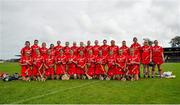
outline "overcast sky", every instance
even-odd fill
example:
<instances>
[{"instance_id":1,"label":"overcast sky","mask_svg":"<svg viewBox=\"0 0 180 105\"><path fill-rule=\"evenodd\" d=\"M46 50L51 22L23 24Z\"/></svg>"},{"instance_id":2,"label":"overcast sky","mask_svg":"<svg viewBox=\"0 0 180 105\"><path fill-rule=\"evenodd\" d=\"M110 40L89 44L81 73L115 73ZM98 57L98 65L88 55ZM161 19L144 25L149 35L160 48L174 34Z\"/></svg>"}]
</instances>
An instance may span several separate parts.
<instances>
[{"instance_id":1,"label":"overcast sky","mask_svg":"<svg viewBox=\"0 0 180 105\"><path fill-rule=\"evenodd\" d=\"M40 43L44 41L48 43L48 44L53 43L55 44L57 40L61 40L64 46L64 41L85 41L89 40L93 41L97 39L101 41L106 38L109 42L112 39L116 40L116 44L120 45L122 40L126 40L128 45L128 46L132 43L132 39L134 36L138 37L140 44L143 38L149 38L153 40L157 39L163 47L169 46L169 42L171 38L177 35L180 35L180 0L0 0L0 58L6 59L13 58L15 54L19 54L20 49L24 46L24 42L28 39L32 43L34 39L39 39Z\"/></svg>"}]
</instances>

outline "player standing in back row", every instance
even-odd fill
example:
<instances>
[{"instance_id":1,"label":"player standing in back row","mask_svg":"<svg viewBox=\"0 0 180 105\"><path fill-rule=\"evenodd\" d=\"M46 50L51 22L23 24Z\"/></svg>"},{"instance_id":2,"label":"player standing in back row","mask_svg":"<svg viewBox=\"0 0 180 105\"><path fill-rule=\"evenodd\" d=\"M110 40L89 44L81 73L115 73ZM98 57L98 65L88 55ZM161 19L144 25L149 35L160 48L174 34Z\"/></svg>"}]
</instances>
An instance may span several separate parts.
<instances>
[{"instance_id":1,"label":"player standing in back row","mask_svg":"<svg viewBox=\"0 0 180 105\"><path fill-rule=\"evenodd\" d=\"M162 47L158 45L158 41L156 39L154 42L155 45L152 47L152 60L154 63L154 65L152 71L152 78L154 78L155 74L155 68L157 64L159 75L160 79L162 77L162 73L161 64L163 64L164 60L163 48Z\"/></svg>"}]
</instances>

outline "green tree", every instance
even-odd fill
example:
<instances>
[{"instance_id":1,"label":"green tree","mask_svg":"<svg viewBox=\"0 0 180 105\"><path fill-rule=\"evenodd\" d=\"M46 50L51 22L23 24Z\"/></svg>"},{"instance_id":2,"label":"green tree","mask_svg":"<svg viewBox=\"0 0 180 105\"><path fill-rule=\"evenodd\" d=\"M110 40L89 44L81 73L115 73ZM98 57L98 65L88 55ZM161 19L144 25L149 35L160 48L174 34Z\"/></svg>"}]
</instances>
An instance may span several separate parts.
<instances>
[{"instance_id":1,"label":"green tree","mask_svg":"<svg viewBox=\"0 0 180 105\"><path fill-rule=\"evenodd\" d=\"M175 36L177 37L172 38L170 42L169 42L171 45L171 47L180 47L180 36Z\"/></svg>"}]
</instances>

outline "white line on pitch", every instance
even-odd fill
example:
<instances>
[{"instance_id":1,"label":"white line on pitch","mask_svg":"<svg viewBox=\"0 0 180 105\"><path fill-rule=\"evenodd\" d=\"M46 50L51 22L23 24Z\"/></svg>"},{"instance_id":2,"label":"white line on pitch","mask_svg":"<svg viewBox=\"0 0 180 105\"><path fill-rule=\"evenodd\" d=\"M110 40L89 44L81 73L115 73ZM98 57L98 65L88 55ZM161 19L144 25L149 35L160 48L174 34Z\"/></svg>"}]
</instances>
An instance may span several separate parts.
<instances>
[{"instance_id":1,"label":"white line on pitch","mask_svg":"<svg viewBox=\"0 0 180 105\"><path fill-rule=\"evenodd\" d=\"M25 102L31 100L43 97L49 95L53 94L64 91L73 89L85 86L91 84L98 82L100 81L93 81L95 82L85 83L84 84L77 86L73 87L60 90L57 90L49 93L36 96L25 99L11 103L12 104L16 104Z\"/></svg>"}]
</instances>

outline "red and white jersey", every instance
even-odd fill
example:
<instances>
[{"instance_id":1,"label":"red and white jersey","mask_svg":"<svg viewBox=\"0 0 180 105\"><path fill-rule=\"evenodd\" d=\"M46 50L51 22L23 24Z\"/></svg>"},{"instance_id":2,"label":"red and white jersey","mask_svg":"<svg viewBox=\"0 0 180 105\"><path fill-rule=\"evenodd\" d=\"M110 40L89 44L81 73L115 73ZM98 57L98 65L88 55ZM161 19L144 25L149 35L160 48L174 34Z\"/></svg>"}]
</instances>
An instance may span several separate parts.
<instances>
[{"instance_id":1,"label":"red and white jersey","mask_svg":"<svg viewBox=\"0 0 180 105\"><path fill-rule=\"evenodd\" d=\"M67 60L67 57L64 55L58 55L57 57L56 55L55 62L59 64L59 63L64 64L66 64Z\"/></svg>"},{"instance_id":2,"label":"red and white jersey","mask_svg":"<svg viewBox=\"0 0 180 105\"><path fill-rule=\"evenodd\" d=\"M52 56L47 56L45 59L45 64L50 67L52 65L55 63L55 58Z\"/></svg>"},{"instance_id":3,"label":"red and white jersey","mask_svg":"<svg viewBox=\"0 0 180 105\"><path fill-rule=\"evenodd\" d=\"M116 62L116 57L113 55L109 56L108 55L106 59L107 61L108 67L114 66Z\"/></svg>"},{"instance_id":4,"label":"red and white jersey","mask_svg":"<svg viewBox=\"0 0 180 105\"><path fill-rule=\"evenodd\" d=\"M129 47L126 46L122 46L118 49L121 49L123 51L123 55L128 56L129 54Z\"/></svg>"},{"instance_id":5,"label":"red and white jersey","mask_svg":"<svg viewBox=\"0 0 180 105\"><path fill-rule=\"evenodd\" d=\"M162 57L163 49L161 46L153 46L152 49L152 57Z\"/></svg>"},{"instance_id":6,"label":"red and white jersey","mask_svg":"<svg viewBox=\"0 0 180 105\"><path fill-rule=\"evenodd\" d=\"M142 56L142 59L150 58L150 56L152 53L152 47L150 46L142 46L141 49L142 53L141 58Z\"/></svg>"},{"instance_id":7,"label":"red and white jersey","mask_svg":"<svg viewBox=\"0 0 180 105\"><path fill-rule=\"evenodd\" d=\"M123 55L117 55L116 58L116 62L120 67L124 68L127 62L127 56Z\"/></svg>"},{"instance_id":8,"label":"red and white jersey","mask_svg":"<svg viewBox=\"0 0 180 105\"><path fill-rule=\"evenodd\" d=\"M83 51L84 55L86 51L85 47L80 46L78 49L78 54L79 56L79 52L82 51Z\"/></svg>"},{"instance_id":9,"label":"red and white jersey","mask_svg":"<svg viewBox=\"0 0 180 105\"><path fill-rule=\"evenodd\" d=\"M70 49L70 47L66 47L66 45L63 49L64 51L64 55L69 56L70 54L71 47Z\"/></svg>"},{"instance_id":10,"label":"red and white jersey","mask_svg":"<svg viewBox=\"0 0 180 105\"><path fill-rule=\"evenodd\" d=\"M138 62L139 63L140 62L140 58L139 55L132 55L134 56L130 55L127 57L127 62L130 66L133 62Z\"/></svg>"},{"instance_id":11,"label":"red and white jersey","mask_svg":"<svg viewBox=\"0 0 180 105\"><path fill-rule=\"evenodd\" d=\"M140 56L141 45L138 43L133 43L130 48L133 48L134 49L134 53L135 55L139 55Z\"/></svg>"},{"instance_id":12,"label":"red and white jersey","mask_svg":"<svg viewBox=\"0 0 180 105\"><path fill-rule=\"evenodd\" d=\"M85 66L86 62L86 57L82 56L84 57L78 56L77 57L76 61L77 59L77 65L83 67Z\"/></svg>"},{"instance_id":13,"label":"red and white jersey","mask_svg":"<svg viewBox=\"0 0 180 105\"><path fill-rule=\"evenodd\" d=\"M78 54L78 47L77 46L73 46L72 45L71 50L73 50L73 55L77 56Z\"/></svg>"},{"instance_id":14,"label":"red and white jersey","mask_svg":"<svg viewBox=\"0 0 180 105\"><path fill-rule=\"evenodd\" d=\"M76 66L76 56L74 55L71 55L67 56L67 63L69 68L75 68Z\"/></svg>"},{"instance_id":15,"label":"red and white jersey","mask_svg":"<svg viewBox=\"0 0 180 105\"><path fill-rule=\"evenodd\" d=\"M48 50L50 50L50 56L51 56L55 57L56 55L56 50L53 48Z\"/></svg>"},{"instance_id":16,"label":"red and white jersey","mask_svg":"<svg viewBox=\"0 0 180 105\"><path fill-rule=\"evenodd\" d=\"M29 47L24 47L22 48L20 54L21 52L21 56L25 56L26 53L29 53L31 56L32 49Z\"/></svg>"},{"instance_id":17,"label":"red and white jersey","mask_svg":"<svg viewBox=\"0 0 180 105\"><path fill-rule=\"evenodd\" d=\"M127 61L128 67L127 65L129 72L129 74L139 74L139 64L137 63L140 63L140 59L139 55L132 55L134 56L130 55L129 55L127 59ZM135 64L135 62L136 62L136 63Z\"/></svg>"},{"instance_id":18,"label":"red and white jersey","mask_svg":"<svg viewBox=\"0 0 180 105\"><path fill-rule=\"evenodd\" d=\"M62 50L64 48L60 45L58 45L54 47L56 55L59 55L60 50Z\"/></svg>"},{"instance_id":19,"label":"red and white jersey","mask_svg":"<svg viewBox=\"0 0 180 105\"><path fill-rule=\"evenodd\" d=\"M119 47L118 49L118 46L114 45L116 46L109 46L109 52L110 50L113 51L113 55L117 55Z\"/></svg>"},{"instance_id":20,"label":"red and white jersey","mask_svg":"<svg viewBox=\"0 0 180 105\"><path fill-rule=\"evenodd\" d=\"M96 57L95 55L88 55L86 56L87 62L89 65L90 63L90 67L95 67L95 63Z\"/></svg>"},{"instance_id":21,"label":"red and white jersey","mask_svg":"<svg viewBox=\"0 0 180 105\"><path fill-rule=\"evenodd\" d=\"M28 66L32 65L32 58L30 57L22 56L19 62L21 64L27 63L26 67L27 66L30 65Z\"/></svg>"},{"instance_id":22,"label":"red and white jersey","mask_svg":"<svg viewBox=\"0 0 180 105\"><path fill-rule=\"evenodd\" d=\"M107 56L109 51L109 45L102 45L100 49L102 50L102 54L103 56Z\"/></svg>"},{"instance_id":23,"label":"red and white jersey","mask_svg":"<svg viewBox=\"0 0 180 105\"><path fill-rule=\"evenodd\" d=\"M99 45L95 45L95 47L94 45L92 49L93 51L93 55L98 56L99 50L100 50L100 46Z\"/></svg>"},{"instance_id":24,"label":"red and white jersey","mask_svg":"<svg viewBox=\"0 0 180 105\"><path fill-rule=\"evenodd\" d=\"M153 46L152 49L152 61L156 64L161 64L165 61L163 61L164 59L163 58L163 54L162 56L163 52L163 48L159 46Z\"/></svg>"},{"instance_id":25,"label":"red and white jersey","mask_svg":"<svg viewBox=\"0 0 180 105\"><path fill-rule=\"evenodd\" d=\"M40 67L44 62L44 58L41 56L37 56L33 57L33 62L34 64L33 65L37 67Z\"/></svg>"},{"instance_id":26,"label":"red and white jersey","mask_svg":"<svg viewBox=\"0 0 180 105\"><path fill-rule=\"evenodd\" d=\"M36 56L36 51L39 50L40 52L40 47L37 45L33 45L31 46L32 52L31 51L32 57Z\"/></svg>"},{"instance_id":27,"label":"red and white jersey","mask_svg":"<svg viewBox=\"0 0 180 105\"><path fill-rule=\"evenodd\" d=\"M41 56L43 56L45 58L47 55L47 50L49 50L45 47L41 47L40 50Z\"/></svg>"},{"instance_id":28,"label":"red and white jersey","mask_svg":"<svg viewBox=\"0 0 180 105\"><path fill-rule=\"evenodd\" d=\"M106 57L104 56L97 56L96 59L96 63L99 64L104 64L102 65L106 64Z\"/></svg>"},{"instance_id":29,"label":"red and white jersey","mask_svg":"<svg viewBox=\"0 0 180 105\"><path fill-rule=\"evenodd\" d=\"M85 54L88 55L88 51L91 50L93 50L93 46L86 46L85 49Z\"/></svg>"}]
</instances>

